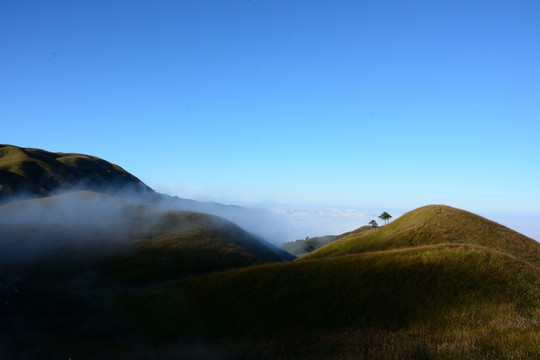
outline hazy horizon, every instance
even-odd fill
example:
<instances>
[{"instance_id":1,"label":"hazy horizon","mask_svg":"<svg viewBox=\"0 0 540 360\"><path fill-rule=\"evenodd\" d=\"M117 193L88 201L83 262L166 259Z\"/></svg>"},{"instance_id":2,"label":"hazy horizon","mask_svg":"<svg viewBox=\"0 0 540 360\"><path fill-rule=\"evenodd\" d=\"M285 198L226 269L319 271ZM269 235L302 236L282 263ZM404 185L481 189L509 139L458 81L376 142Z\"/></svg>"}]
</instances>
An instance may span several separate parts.
<instances>
[{"instance_id":1,"label":"hazy horizon","mask_svg":"<svg viewBox=\"0 0 540 360\"><path fill-rule=\"evenodd\" d=\"M265 212L269 214L283 226L286 236L282 242L292 241L305 238L329 235L338 235L358 228L367 224L372 220L376 220L380 226L384 223L377 217L384 211L388 211L392 216L391 222L414 208L377 207L359 206L354 207L348 206L335 206L320 204L312 205L288 203L237 201L228 197L221 197L216 193L200 193L201 189L189 192L178 190L176 191L172 188L155 188L158 192L173 196L204 202L214 202L226 205L234 205ZM540 242L540 215L530 214L516 214L500 212L480 211L475 209L461 208L467 211L472 212L498 223ZM419 206L432 205L449 205L444 203L432 204L426 203Z\"/></svg>"}]
</instances>

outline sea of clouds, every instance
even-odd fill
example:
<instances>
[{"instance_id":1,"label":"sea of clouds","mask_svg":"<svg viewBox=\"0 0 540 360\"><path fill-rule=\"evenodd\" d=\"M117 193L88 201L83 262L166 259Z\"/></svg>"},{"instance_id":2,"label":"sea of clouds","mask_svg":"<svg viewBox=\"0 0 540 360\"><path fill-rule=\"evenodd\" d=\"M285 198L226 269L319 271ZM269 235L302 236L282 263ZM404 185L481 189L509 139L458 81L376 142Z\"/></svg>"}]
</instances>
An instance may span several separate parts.
<instances>
[{"instance_id":1,"label":"sea of clouds","mask_svg":"<svg viewBox=\"0 0 540 360\"><path fill-rule=\"evenodd\" d=\"M285 227L287 236L286 241L291 241L308 237L312 237L328 235L337 235L354 230L360 227L368 224L371 220L376 220L380 225L383 222L377 216L386 210L374 209L334 208L315 207L285 206L273 206L266 209L266 211ZM389 211L393 218L401 216L404 212L396 212Z\"/></svg>"}]
</instances>

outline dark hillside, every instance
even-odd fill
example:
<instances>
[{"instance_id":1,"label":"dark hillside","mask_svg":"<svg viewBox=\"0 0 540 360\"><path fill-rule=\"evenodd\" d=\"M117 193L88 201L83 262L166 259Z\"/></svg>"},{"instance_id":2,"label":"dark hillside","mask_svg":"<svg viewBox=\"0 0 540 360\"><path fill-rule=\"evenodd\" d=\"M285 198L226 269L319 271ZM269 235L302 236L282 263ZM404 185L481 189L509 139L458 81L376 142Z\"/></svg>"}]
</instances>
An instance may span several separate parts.
<instances>
[{"instance_id":1,"label":"dark hillside","mask_svg":"<svg viewBox=\"0 0 540 360\"><path fill-rule=\"evenodd\" d=\"M282 233L277 222L264 212L232 205L226 205L210 202L202 202L161 194L155 192L133 175L127 172L119 166L91 155L64 153L55 153L37 149L25 148L9 145L0 145L0 204L13 200L44 197L60 193L85 190L122 197L134 201L147 203L164 210L181 210L211 214L231 221L248 231L275 243L282 242ZM291 259L290 255L272 245L267 246L284 259Z\"/></svg>"},{"instance_id":2,"label":"dark hillside","mask_svg":"<svg viewBox=\"0 0 540 360\"><path fill-rule=\"evenodd\" d=\"M178 267L178 272L170 271L170 276L177 277L194 272L205 272L232 267L225 265L231 262L239 261L238 265L244 266L269 261L279 261L279 258L256 238L229 221L210 215L185 211L159 210L147 205L93 192L84 191L68 193L51 197L10 202L0 206L0 235L1 259L14 262L19 259L29 259L49 257L59 258L68 254L72 257L102 256L112 253L116 256L128 256L134 267L137 259L144 257L146 262L156 258L156 264L172 263L166 266Z\"/></svg>"},{"instance_id":3,"label":"dark hillside","mask_svg":"<svg viewBox=\"0 0 540 360\"><path fill-rule=\"evenodd\" d=\"M280 261L278 257L256 238L229 221L211 215L182 211L162 211L145 204L136 203L106 195L85 191L67 193L51 197L10 202L0 206L0 358L42 358L46 354L54 354L61 348L68 349L89 343L103 350L113 344L117 346L131 336L133 330L138 333L123 316L124 310L118 302L118 294L142 286L160 284L186 277L224 270ZM65 358L58 353L53 358ZM92 352L90 348L85 348L85 353Z\"/></svg>"},{"instance_id":4,"label":"dark hillside","mask_svg":"<svg viewBox=\"0 0 540 360\"><path fill-rule=\"evenodd\" d=\"M263 359L281 358L287 354L291 359L360 358L457 358L476 359L505 358L534 359L540 352L540 271L508 255L476 245L457 244L453 245L435 245L255 267L212 274L131 292L125 299L125 305L143 327L165 338L189 335L196 331L199 336L237 350L240 354L252 353ZM140 307L148 310L140 313Z\"/></svg>"},{"instance_id":5,"label":"dark hillside","mask_svg":"<svg viewBox=\"0 0 540 360\"><path fill-rule=\"evenodd\" d=\"M113 194L119 192L133 191L145 193L152 193L151 189L134 176L118 166L96 157L82 154L54 153L42 150L29 148L22 148L10 145L0 145L0 203L5 201L14 196L19 197L40 197L47 196L59 190L89 190Z\"/></svg>"}]
</instances>

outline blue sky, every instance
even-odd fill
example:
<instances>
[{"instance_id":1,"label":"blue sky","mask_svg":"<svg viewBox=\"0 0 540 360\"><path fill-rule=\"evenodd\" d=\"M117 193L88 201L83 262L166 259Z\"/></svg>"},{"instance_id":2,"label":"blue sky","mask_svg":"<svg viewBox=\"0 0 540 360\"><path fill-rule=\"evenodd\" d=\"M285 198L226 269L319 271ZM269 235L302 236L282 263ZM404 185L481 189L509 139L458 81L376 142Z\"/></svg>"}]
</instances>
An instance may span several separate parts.
<instances>
[{"instance_id":1,"label":"blue sky","mask_svg":"<svg viewBox=\"0 0 540 360\"><path fill-rule=\"evenodd\" d=\"M89 153L119 164L155 189L185 197L231 203L410 209L430 203L442 203L476 212L540 215L540 1L295 1L263 0L241 1L22 1L0 0L0 142L55 151Z\"/></svg>"}]
</instances>

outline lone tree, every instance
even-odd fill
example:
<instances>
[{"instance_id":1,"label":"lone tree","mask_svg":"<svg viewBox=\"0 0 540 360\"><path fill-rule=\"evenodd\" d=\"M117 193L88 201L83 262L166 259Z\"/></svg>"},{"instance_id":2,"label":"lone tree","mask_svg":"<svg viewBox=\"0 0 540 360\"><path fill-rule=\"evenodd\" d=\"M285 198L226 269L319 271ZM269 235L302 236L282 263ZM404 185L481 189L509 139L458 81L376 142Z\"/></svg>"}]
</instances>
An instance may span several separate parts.
<instances>
[{"instance_id":1,"label":"lone tree","mask_svg":"<svg viewBox=\"0 0 540 360\"><path fill-rule=\"evenodd\" d=\"M369 223L369 226L370 224L373 228L378 227L378 225L376 221L375 220L371 220Z\"/></svg>"},{"instance_id":2,"label":"lone tree","mask_svg":"<svg viewBox=\"0 0 540 360\"><path fill-rule=\"evenodd\" d=\"M387 221L391 218L393 217L385 211L380 215L377 217L385 221L385 224L387 224Z\"/></svg>"}]
</instances>

